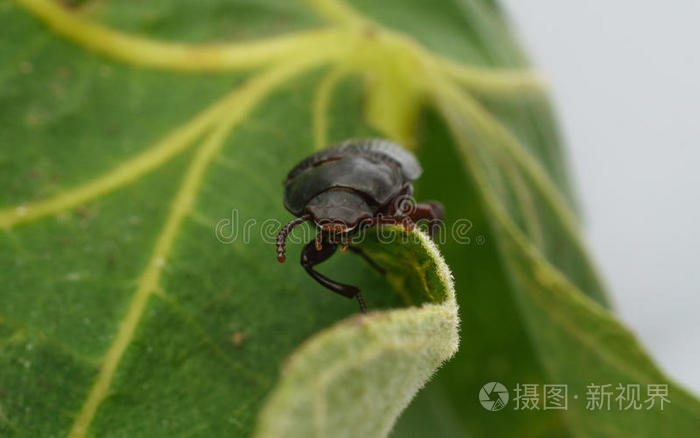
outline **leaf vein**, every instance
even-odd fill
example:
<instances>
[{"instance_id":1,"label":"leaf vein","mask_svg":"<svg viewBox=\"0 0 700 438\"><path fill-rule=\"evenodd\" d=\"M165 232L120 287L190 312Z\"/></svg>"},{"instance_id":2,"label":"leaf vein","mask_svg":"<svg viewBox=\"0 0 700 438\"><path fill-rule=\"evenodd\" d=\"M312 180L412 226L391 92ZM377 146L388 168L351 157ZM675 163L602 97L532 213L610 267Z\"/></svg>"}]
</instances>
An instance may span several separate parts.
<instances>
[{"instance_id":1,"label":"leaf vein","mask_svg":"<svg viewBox=\"0 0 700 438\"><path fill-rule=\"evenodd\" d=\"M158 289L163 266L168 258L182 223L192 209L206 169L223 144L226 136L232 127L246 117L257 103L268 93L283 82L324 58L320 57L300 62L282 65L262 73L243 86L232 95L232 110L218 125L199 148L195 157L185 175L162 230L158 237L151 257L139 279L137 288L112 343L104 356L98 375L67 437L72 438L84 437L101 403L106 396L119 363L124 353L131 342L150 298Z\"/></svg>"}]
</instances>

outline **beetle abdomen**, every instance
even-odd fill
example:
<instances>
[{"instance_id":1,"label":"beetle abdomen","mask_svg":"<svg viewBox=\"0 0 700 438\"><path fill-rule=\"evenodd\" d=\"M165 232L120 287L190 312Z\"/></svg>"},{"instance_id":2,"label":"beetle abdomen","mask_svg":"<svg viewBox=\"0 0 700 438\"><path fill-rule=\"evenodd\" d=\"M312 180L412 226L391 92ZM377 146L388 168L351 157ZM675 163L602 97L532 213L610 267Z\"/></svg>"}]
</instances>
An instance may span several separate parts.
<instances>
[{"instance_id":1,"label":"beetle abdomen","mask_svg":"<svg viewBox=\"0 0 700 438\"><path fill-rule=\"evenodd\" d=\"M308 166L302 171L297 173L286 181L284 201L285 206L292 214L301 215L309 202L320 193L333 188L344 188L351 189L363 195L366 199L377 207L385 204L393 198L401 189L405 180L400 167L396 163L380 160L374 157L353 154L349 156L340 156L334 159L318 160L314 166Z\"/></svg>"},{"instance_id":2,"label":"beetle abdomen","mask_svg":"<svg viewBox=\"0 0 700 438\"><path fill-rule=\"evenodd\" d=\"M307 170L324 162L346 157L357 156L373 157L381 161L388 161L396 163L399 166L404 177L408 181L414 181L421 175L422 169L415 156L408 150L393 142L383 139L370 138L366 139L352 139L344 141L326 149L320 151L310 156L303 160L289 172L287 179L288 181Z\"/></svg>"}]
</instances>

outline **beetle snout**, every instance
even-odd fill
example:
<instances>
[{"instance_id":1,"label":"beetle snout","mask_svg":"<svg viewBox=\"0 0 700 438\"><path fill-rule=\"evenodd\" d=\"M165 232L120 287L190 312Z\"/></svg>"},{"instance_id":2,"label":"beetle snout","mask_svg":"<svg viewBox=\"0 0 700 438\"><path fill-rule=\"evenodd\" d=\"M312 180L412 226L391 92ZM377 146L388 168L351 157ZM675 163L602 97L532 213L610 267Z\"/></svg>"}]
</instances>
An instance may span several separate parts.
<instances>
[{"instance_id":1,"label":"beetle snout","mask_svg":"<svg viewBox=\"0 0 700 438\"><path fill-rule=\"evenodd\" d=\"M331 235L335 234L336 235L347 234L355 230L360 221L369 217L370 216L363 216L356 219L354 214L350 214L343 211L331 210L329 216L323 217L315 216L314 222L318 228L325 233ZM345 220L340 220L337 218L344 214Z\"/></svg>"},{"instance_id":2,"label":"beetle snout","mask_svg":"<svg viewBox=\"0 0 700 438\"><path fill-rule=\"evenodd\" d=\"M338 223L336 224L328 224L320 225L321 229L324 231L331 233L345 233L351 229L346 224L342 223Z\"/></svg>"}]
</instances>

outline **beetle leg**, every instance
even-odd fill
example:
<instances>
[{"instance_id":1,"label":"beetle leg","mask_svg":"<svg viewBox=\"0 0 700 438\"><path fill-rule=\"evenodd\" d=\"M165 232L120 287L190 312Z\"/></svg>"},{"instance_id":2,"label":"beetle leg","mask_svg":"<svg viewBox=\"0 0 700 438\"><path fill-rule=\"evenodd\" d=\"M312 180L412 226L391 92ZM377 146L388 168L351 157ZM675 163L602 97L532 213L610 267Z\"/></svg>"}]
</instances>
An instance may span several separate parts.
<instances>
[{"instance_id":1,"label":"beetle leg","mask_svg":"<svg viewBox=\"0 0 700 438\"><path fill-rule=\"evenodd\" d=\"M316 238L305 246L301 253L301 263L309 275L322 285L330 290L350 299L357 298L362 313L366 313L366 307L360 291L357 287L336 282L330 279L313 269L313 267L325 261L333 255L338 246L336 243L325 241L320 251L316 249Z\"/></svg>"},{"instance_id":2,"label":"beetle leg","mask_svg":"<svg viewBox=\"0 0 700 438\"><path fill-rule=\"evenodd\" d=\"M414 227L415 229L415 224L413 220L408 216L402 216L400 220L401 225L403 226L404 230L408 232L413 231Z\"/></svg>"},{"instance_id":3,"label":"beetle leg","mask_svg":"<svg viewBox=\"0 0 700 438\"><path fill-rule=\"evenodd\" d=\"M341 248L341 253L345 253L348 249L350 246L350 240L346 237L348 236L343 236L341 239L343 245Z\"/></svg>"},{"instance_id":4,"label":"beetle leg","mask_svg":"<svg viewBox=\"0 0 700 438\"><path fill-rule=\"evenodd\" d=\"M428 232L431 238L433 239L443 221L444 213L444 207L439 202L433 201L428 201L426 202L413 205L411 210L407 212L407 216L415 223L422 220L427 220L429 225Z\"/></svg>"},{"instance_id":5,"label":"beetle leg","mask_svg":"<svg viewBox=\"0 0 700 438\"><path fill-rule=\"evenodd\" d=\"M322 233L319 232L316 236L314 240L314 244L316 251L322 251L323 247L322 237Z\"/></svg>"}]
</instances>

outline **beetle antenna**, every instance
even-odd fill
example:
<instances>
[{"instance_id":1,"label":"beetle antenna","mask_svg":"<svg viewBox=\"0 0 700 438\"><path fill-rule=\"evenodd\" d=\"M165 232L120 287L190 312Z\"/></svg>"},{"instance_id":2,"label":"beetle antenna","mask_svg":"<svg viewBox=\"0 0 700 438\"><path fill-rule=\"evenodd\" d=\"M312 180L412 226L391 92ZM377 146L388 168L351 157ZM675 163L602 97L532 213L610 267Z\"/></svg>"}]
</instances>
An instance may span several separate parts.
<instances>
[{"instance_id":1,"label":"beetle antenna","mask_svg":"<svg viewBox=\"0 0 700 438\"><path fill-rule=\"evenodd\" d=\"M276 243L277 251L277 258L280 263L283 263L286 259L285 250L286 240L288 236L292 229L304 222L308 221L311 217L308 213L291 221L282 228L277 237Z\"/></svg>"}]
</instances>

